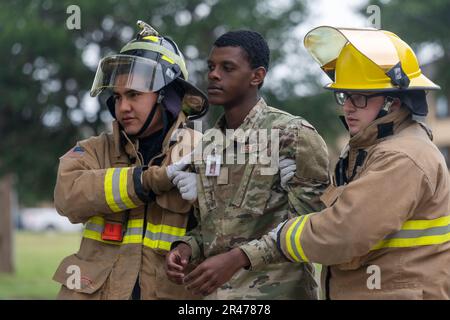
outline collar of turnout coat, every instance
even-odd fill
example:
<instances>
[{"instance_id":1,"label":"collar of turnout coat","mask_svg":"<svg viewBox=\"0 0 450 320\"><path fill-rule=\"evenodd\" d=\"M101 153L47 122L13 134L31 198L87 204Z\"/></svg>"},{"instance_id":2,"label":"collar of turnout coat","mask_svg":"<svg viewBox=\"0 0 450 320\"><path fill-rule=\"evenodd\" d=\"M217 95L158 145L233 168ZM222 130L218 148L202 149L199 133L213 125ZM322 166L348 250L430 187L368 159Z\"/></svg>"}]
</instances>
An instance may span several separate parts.
<instances>
[{"instance_id":1,"label":"collar of turnout coat","mask_svg":"<svg viewBox=\"0 0 450 320\"><path fill-rule=\"evenodd\" d=\"M121 153L121 150L123 150L132 158L136 157L136 152L139 148L139 143L138 139L133 139L128 136L125 131L121 129L117 120L114 120L112 124L113 128L113 133L115 148L116 157L120 157ZM182 127L184 122L186 121L186 117L183 112L180 112L177 119L168 132L165 137L163 142L162 151L163 153L169 149L172 135L175 129ZM121 138L122 137L126 142L125 144Z\"/></svg>"},{"instance_id":2,"label":"collar of turnout coat","mask_svg":"<svg viewBox=\"0 0 450 320\"><path fill-rule=\"evenodd\" d=\"M368 147L377 143L397 133L407 126L412 122L410 113L407 109L402 107L398 110L388 114L386 116L379 118L375 120L367 127L359 132L349 140L349 144L351 148L363 148Z\"/></svg>"}]
</instances>

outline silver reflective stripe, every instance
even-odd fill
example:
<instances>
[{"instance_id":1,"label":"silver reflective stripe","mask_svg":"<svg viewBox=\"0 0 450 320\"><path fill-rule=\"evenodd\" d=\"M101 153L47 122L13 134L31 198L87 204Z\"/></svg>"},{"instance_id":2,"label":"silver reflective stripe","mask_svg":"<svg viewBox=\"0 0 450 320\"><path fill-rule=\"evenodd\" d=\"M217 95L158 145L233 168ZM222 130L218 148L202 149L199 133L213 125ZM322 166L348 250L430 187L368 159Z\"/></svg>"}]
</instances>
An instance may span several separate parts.
<instances>
[{"instance_id":1,"label":"silver reflective stripe","mask_svg":"<svg viewBox=\"0 0 450 320\"><path fill-rule=\"evenodd\" d=\"M145 236L145 237L154 241L158 241L159 240L169 242L173 242L181 238L178 236L171 235L164 233L154 233L148 230L147 229Z\"/></svg>"},{"instance_id":2,"label":"silver reflective stripe","mask_svg":"<svg viewBox=\"0 0 450 320\"><path fill-rule=\"evenodd\" d=\"M143 232L142 228L128 228L125 235L141 235Z\"/></svg>"},{"instance_id":3,"label":"silver reflective stripe","mask_svg":"<svg viewBox=\"0 0 450 320\"><path fill-rule=\"evenodd\" d=\"M122 169L115 169L113 173L112 184L112 190L115 203L117 204L119 208L123 210L127 210L128 208L123 202L121 198L120 191L120 174Z\"/></svg>"},{"instance_id":4,"label":"silver reflective stripe","mask_svg":"<svg viewBox=\"0 0 450 320\"><path fill-rule=\"evenodd\" d=\"M101 233L103 230L104 225L103 227L103 225L99 225L94 223L88 222L85 227L86 230L89 230Z\"/></svg>"},{"instance_id":5,"label":"silver reflective stripe","mask_svg":"<svg viewBox=\"0 0 450 320\"><path fill-rule=\"evenodd\" d=\"M99 225L94 223L88 222L85 227L86 230L89 230L94 231L100 233L102 233L104 228L104 225ZM138 235L142 234L143 230L139 227L134 227L136 228L128 228L125 234L126 235Z\"/></svg>"},{"instance_id":6,"label":"silver reflective stripe","mask_svg":"<svg viewBox=\"0 0 450 320\"><path fill-rule=\"evenodd\" d=\"M402 238L417 238L427 236L431 236L442 235L446 234L450 232L450 225L446 225L448 226L436 227L430 228L422 230L402 230L387 236L385 239Z\"/></svg>"},{"instance_id":7,"label":"silver reflective stripe","mask_svg":"<svg viewBox=\"0 0 450 320\"><path fill-rule=\"evenodd\" d=\"M290 237L291 245L296 256L299 261L300 261L304 260L302 259L297 247L295 243L295 240L297 232L300 227L305 216L301 216L296 224L296 225L293 230Z\"/></svg>"}]
</instances>

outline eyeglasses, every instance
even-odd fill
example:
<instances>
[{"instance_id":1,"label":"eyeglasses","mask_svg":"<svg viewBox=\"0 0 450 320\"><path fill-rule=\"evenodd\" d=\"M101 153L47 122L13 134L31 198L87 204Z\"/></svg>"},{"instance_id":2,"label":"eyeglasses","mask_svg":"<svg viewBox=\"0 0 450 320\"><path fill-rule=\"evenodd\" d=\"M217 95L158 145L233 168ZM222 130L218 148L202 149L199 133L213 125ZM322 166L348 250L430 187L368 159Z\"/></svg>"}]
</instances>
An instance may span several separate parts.
<instances>
[{"instance_id":1,"label":"eyeglasses","mask_svg":"<svg viewBox=\"0 0 450 320\"><path fill-rule=\"evenodd\" d=\"M367 103L369 99L374 97L381 96L386 96L386 94L384 93L377 93L368 95L362 94L351 94L347 92L340 91L336 91L335 93L334 91L335 98L338 105L343 106L347 100L349 98L352 103L354 107L362 109L367 107Z\"/></svg>"}]
</instances>

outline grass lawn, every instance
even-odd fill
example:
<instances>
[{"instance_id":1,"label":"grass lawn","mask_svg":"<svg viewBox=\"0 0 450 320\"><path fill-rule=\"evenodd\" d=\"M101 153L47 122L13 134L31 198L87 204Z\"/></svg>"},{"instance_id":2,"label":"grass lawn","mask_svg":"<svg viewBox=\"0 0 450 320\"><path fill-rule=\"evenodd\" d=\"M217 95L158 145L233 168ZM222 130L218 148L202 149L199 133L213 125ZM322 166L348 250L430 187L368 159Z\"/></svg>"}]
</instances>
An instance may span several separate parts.
<instances>
[{"instance_id":1,"label":"grass lawn","mask_svg":"<svg viewBox=\"0 0 450 320\"><path fill-rule=\"evenodd\" d=\"M15 232L15 274L0 274L0 299L54 299L59 289L60 285L52 280L53 275L62 259L66 256L74 253L78 250L81 238L81 234L75 233L45 233Z\"/></svg>"},{"instance_id":2,"label":"grass lawn","mask_svg":"<svg viewBox=\"0 0 450 320\"><path fill-rule=\"evenodd\" d=\"M63 258L78 251L81 238L81 234L67 233L45 233L15 232L15 274L11 275L7 274L0 274L0 299L54 299L61 286L51 279L57 267ZM321 265L315 265L316 269L316 278L319 282Z\"/></svg>"}]
</instances>

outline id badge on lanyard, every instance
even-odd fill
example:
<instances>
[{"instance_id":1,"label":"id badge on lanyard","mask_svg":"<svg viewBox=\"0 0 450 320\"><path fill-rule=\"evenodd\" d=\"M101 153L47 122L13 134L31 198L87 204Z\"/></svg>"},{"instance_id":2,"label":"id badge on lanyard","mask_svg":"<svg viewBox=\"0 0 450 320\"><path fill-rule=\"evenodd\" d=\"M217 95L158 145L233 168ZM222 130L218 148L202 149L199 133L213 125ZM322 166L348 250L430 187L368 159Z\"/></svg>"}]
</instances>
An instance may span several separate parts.
<instances>
[{"instance_id":1,"label":"id badge on lanyard","mask_svg":"<svg viewBox=\"0 0 450 320\"><path fill-rule=\"evenodd\" d=\"M206 176L219 176L220 174L221 167L222 161L222 156L220 155L215 154L213 155L209 155L207 156L206 165Z\"/></svg>"}]
</instances>

